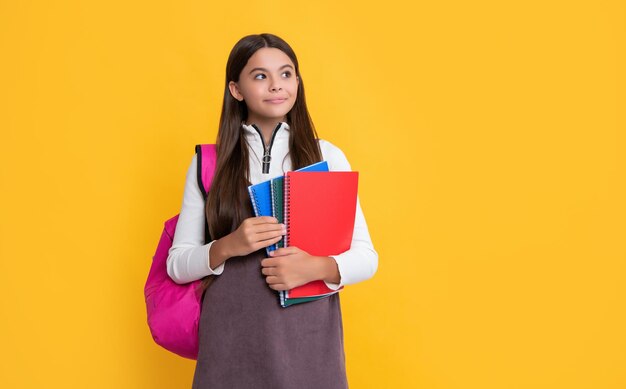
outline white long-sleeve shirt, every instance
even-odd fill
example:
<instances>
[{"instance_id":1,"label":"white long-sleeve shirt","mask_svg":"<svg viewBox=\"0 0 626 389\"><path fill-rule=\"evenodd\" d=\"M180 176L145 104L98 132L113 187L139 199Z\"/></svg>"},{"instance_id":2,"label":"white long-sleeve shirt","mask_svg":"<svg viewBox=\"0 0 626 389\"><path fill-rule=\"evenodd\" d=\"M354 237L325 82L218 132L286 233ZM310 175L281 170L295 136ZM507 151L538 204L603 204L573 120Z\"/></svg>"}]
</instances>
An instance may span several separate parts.
<instances>
[{"instance_id":1,"label":"white long-sleeve shirt","mask_svg":"<svg viewBox=\"0 0 626 389\"><path fill-rule=\"evenodd\" d=\"M174 281L180 284L200 279L210 274L219 275L228 267L228 260L214 269L210 269L209 254L210 247L215 241L205 242L204 228L205 224L205 201L197 183L197 158L195 154L187 172L182 205L173 242L167 261L167 272ZM337 263L340 276L340 284L326 283L329 288L335 290L344 285L350 285L370 278L375 274L378 264L378 253L374 250L358 197L357 202L354 231L350 249L343 253L331 256ZM264 151L263 141L260 133L251 125L242 124L249 150L250 183L255 184L283 175L292 169L291 162L288 156L289 144L289 125L283 121L276 130L271 149L271 160L268 174L262 174L262 163ZM351 171L350 164L341 150L327 141L319 140L323 160L328 161L329 171Z\"/></svg>"}]
</instances>

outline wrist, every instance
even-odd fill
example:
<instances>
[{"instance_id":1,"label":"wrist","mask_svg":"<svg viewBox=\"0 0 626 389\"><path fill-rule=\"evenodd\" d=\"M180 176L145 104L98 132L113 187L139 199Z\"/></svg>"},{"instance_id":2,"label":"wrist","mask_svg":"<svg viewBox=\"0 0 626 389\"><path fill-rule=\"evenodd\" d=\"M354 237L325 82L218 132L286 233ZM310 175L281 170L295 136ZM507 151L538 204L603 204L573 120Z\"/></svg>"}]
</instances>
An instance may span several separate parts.
<instances>
[{"instance_id":1,"label":"wrist","mask_svg":"<svg viewBox=\"0 0 626 389\"><path fill-rule=\"evenodd\" d=\"M340 275L336 261L331 257L317 257L318 261L316 261L320 263L320 279L329 283L340 284Z\"/></svg>"},{"instance_id":2,"label":"wrist","mask_svg":"<svg viewBox=\"0 0 626 389\"><path fill-rule=\"evenodd\" d=\"M218 239L211 245L210 250L210 262L213 264L218 264L214 267L218 266L227 260L231 256L228 250L228 236L221 237L223 238Z\"/></svg>"}]
</instances>

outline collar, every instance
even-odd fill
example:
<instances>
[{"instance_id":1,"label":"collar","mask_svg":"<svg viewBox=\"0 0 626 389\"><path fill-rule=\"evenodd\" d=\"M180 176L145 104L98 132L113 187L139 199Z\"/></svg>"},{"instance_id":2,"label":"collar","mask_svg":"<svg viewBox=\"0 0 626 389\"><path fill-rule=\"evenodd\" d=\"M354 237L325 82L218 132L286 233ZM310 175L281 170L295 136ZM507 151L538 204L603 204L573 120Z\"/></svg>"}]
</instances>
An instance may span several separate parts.
<instances>
[{"instance_id":1,"label":"collar","mask_svg":"<svg viewBox=\"0 0 626 389\"><path fill-rule=\"evenodd\" d=\"M252 136L258 136L259 134L252 124L247 124L243 122L241 124L241 128L243 128L244 132L245 133L247 137ZM284 132L288 132L290 128L289 124L286 122L279 122L280 126L276 132L277 134L278 135Z\"/></svg>"}]
</instances>

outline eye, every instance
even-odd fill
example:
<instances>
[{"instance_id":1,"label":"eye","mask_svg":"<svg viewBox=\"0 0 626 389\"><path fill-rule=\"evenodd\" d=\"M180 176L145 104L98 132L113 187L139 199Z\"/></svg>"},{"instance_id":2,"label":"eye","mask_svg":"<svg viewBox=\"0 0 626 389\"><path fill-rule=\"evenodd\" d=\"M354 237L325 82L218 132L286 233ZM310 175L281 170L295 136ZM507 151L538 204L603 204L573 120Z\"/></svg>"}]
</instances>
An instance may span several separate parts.
<instances>
[{"instance_id":1,"label":"eye","mask_svg":"<svg viewBox=\"0 0 626 389\"><path fill-rule=\"evenodd\" d=\"M290 71L286 71L282 73L284 74L282 75L286 75L286 79L287 78L291 77L292 73Z\"/></svg>"},{"instance_id":2,"label":"eye","mask_svg":"<svg viewBox=\"0 0 626 389\"><path fill-rule=\"evenodd\" d=\"M255 74L254 79L264 79L266 78L265 74L261 73L260 73L256 75Z\"/></svg>"}]
</instances>

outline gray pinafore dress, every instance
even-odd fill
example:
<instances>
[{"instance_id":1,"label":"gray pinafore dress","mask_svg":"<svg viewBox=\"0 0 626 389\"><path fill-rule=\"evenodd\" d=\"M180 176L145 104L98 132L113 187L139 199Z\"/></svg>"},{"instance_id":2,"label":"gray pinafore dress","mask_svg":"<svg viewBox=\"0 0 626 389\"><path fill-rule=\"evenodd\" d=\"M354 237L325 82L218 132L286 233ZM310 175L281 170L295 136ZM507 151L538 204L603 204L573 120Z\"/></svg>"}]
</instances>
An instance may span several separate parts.
<instances>
[{"instance_id":1,"label":"gray pinafore dress","mask_svg":"<svg viewBox=\"0 0 626 389\"><path fill-rule=\"evenodd\" d=\"M342 321L339 294L335 294L327 298L284 308L280 306L277 292L269 288L261 271L261 260L266 257L264 249L243 257L235 257L227 260L223 273L215 278L206 291L203 300L199 328L199 352L193 382L193 389L265 389L304 389L308 388L343 389L348 387L345 368Z\"/></svg>"}]
</instances>

